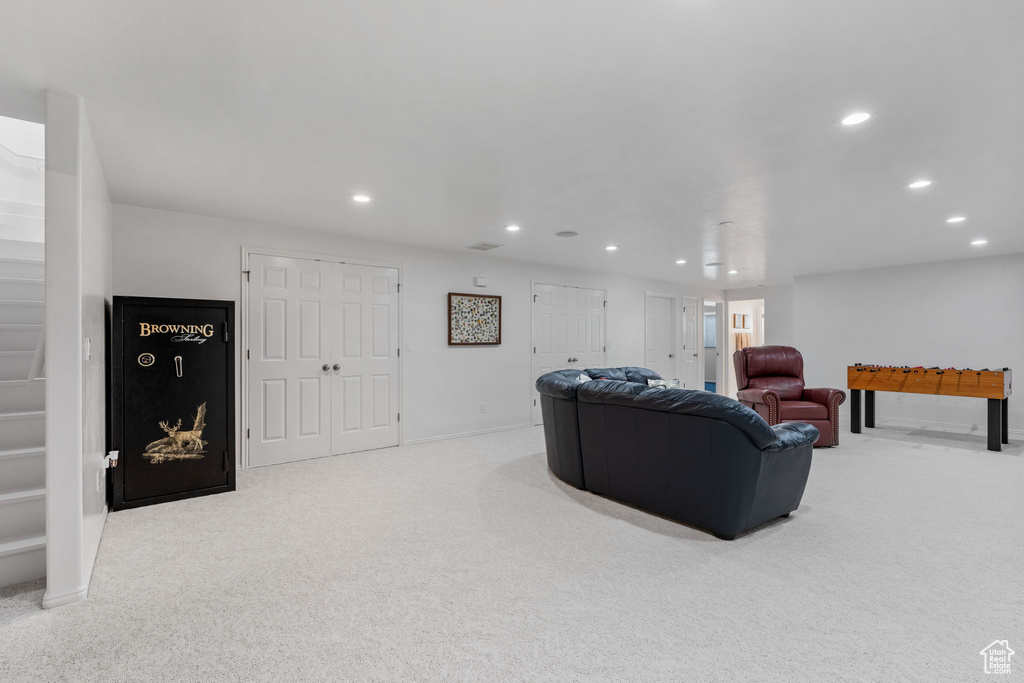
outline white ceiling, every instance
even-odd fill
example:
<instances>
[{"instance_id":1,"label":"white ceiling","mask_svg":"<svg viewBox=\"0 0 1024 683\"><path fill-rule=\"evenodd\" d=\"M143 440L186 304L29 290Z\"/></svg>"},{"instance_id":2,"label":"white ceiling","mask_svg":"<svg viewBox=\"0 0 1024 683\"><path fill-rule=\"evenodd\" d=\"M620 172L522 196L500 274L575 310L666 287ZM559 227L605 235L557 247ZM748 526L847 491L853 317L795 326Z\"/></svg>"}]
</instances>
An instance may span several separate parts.
<instances>
[{"instance_id":1,"label":"white ceiling","mask_svg":"<svg viewBox=\"0 0 1024 683\"><path fill-rule=\"evenodd\" d=\"M482 240L504 244L493 256L599 268L721 288L790 281L794 275L1024 251L1024 4L1018 0L771 0L344 0L268 1L0 0L0 87L63 89L83 96L111 193L115 202L341 232L371 238L458 249ZM838 128L835 118L863 107L877 112L871 121L854 129ZM903 186L922 176L935 183L916 193ZM352 204L355 190L375 198L367 207ZM944 219L960 212L969 220L953 227ZM580 232L574 240L553 237L560 229ZM517 235L503 231L509 221L523 226ZM984 248L968 246L978 236L990 240Z\"/></svg>"}]
</instances>

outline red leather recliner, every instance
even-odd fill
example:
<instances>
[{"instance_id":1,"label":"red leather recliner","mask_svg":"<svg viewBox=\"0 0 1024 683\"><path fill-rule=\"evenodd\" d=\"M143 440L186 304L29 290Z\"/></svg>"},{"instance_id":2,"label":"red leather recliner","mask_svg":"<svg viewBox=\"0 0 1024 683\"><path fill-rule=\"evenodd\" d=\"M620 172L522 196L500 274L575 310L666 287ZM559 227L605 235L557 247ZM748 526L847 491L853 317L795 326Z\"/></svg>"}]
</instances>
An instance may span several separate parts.
<instances>
[{"instance_id":1,"label":"red leather recliner","mask_svg":"<svg viewBox=\"0 0 1024 683\"><path fill-rule=\"evenodd\" d=\"M820 435L814 446L834 446L839 444L838 409L847 397L844 391L830 388L805 388L803 376L803 360L799 350L786 346L760 346L736 350L734 357L739 401L757 412L771 425L787 422L805 422L818 428Z\"/></svg>"}]
</instances>

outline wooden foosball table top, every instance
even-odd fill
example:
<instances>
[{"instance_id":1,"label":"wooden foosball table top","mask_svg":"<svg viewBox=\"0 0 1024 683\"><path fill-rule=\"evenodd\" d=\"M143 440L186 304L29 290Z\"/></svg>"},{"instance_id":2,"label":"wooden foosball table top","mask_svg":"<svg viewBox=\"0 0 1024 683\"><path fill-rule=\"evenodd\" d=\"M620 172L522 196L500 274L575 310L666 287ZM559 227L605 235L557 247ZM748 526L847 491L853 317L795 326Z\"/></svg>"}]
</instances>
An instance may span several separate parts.
<instances>
[{"instance_id":1,"label":"wooden foosball table top","mask_svg":"<svg viewBox=\"0 0 1024 683\"><path fill-rule=\"evenodd\" d=\"M848 388L857 390L898 392L996 399L1008 398L1012 392L1012 377L1010 368L976 370L967 368L962 369L952 368L867 365L857 364L848 367Z\"/></svg>"}]
</instances>

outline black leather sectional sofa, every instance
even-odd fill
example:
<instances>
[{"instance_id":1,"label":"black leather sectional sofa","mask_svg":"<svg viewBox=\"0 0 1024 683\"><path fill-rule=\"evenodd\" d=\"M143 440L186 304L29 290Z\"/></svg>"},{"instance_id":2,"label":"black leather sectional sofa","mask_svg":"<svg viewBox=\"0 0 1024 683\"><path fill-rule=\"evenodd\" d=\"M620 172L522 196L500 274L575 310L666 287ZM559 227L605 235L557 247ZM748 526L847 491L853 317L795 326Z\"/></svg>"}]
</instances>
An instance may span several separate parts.
<instances>
[{"instance_id":1,"label":"black leather sectional sofa","mask_svg":"<svg viewBox=\"0 0 1024 683\"><path fill-rule=\"evenodd\" d=\"M777 517L786 516L799 506L809 473L813 444L818 437L818 429L804 423L784 423L773 427L751 409L730 398L703 391L647 387L647 379L661 379L656 373L642 367L584 369L592 381L579 382L580 370L563 370L542 375L535 384L540 394L549 469L560 479L571 485L706 530L729 541L742 532Z\"/></svg>"}]
</instances>

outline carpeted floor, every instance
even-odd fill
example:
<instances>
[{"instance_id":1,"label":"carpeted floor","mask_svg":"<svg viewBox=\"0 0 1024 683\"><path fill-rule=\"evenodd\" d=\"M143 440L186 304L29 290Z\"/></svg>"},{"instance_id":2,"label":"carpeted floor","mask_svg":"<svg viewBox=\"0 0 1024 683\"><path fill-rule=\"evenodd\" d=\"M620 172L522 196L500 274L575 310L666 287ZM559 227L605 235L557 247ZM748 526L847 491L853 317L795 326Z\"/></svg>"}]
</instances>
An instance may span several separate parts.
<instances>
[{"instance_id":1,"label":"carpeted floor","mask_svg":"<svg viewBox=\"0 0 1024 683\"><path fill-rule=\"evenodd\" d=\"M1011 676L1024 676L1024 459L1019 439L1000 453L986 452L984 437L889 428L858 436L843 433L841 448L817 451L802 507L790 517L729 542L565 486L547 473L540 427L240 472L235 493L110 514L87 601L48 611L40 611L41 583L0 592L0 681L704 681L983 681L981 649L1004 638L1018 653Z\"/></svg>"}]
</instances>

